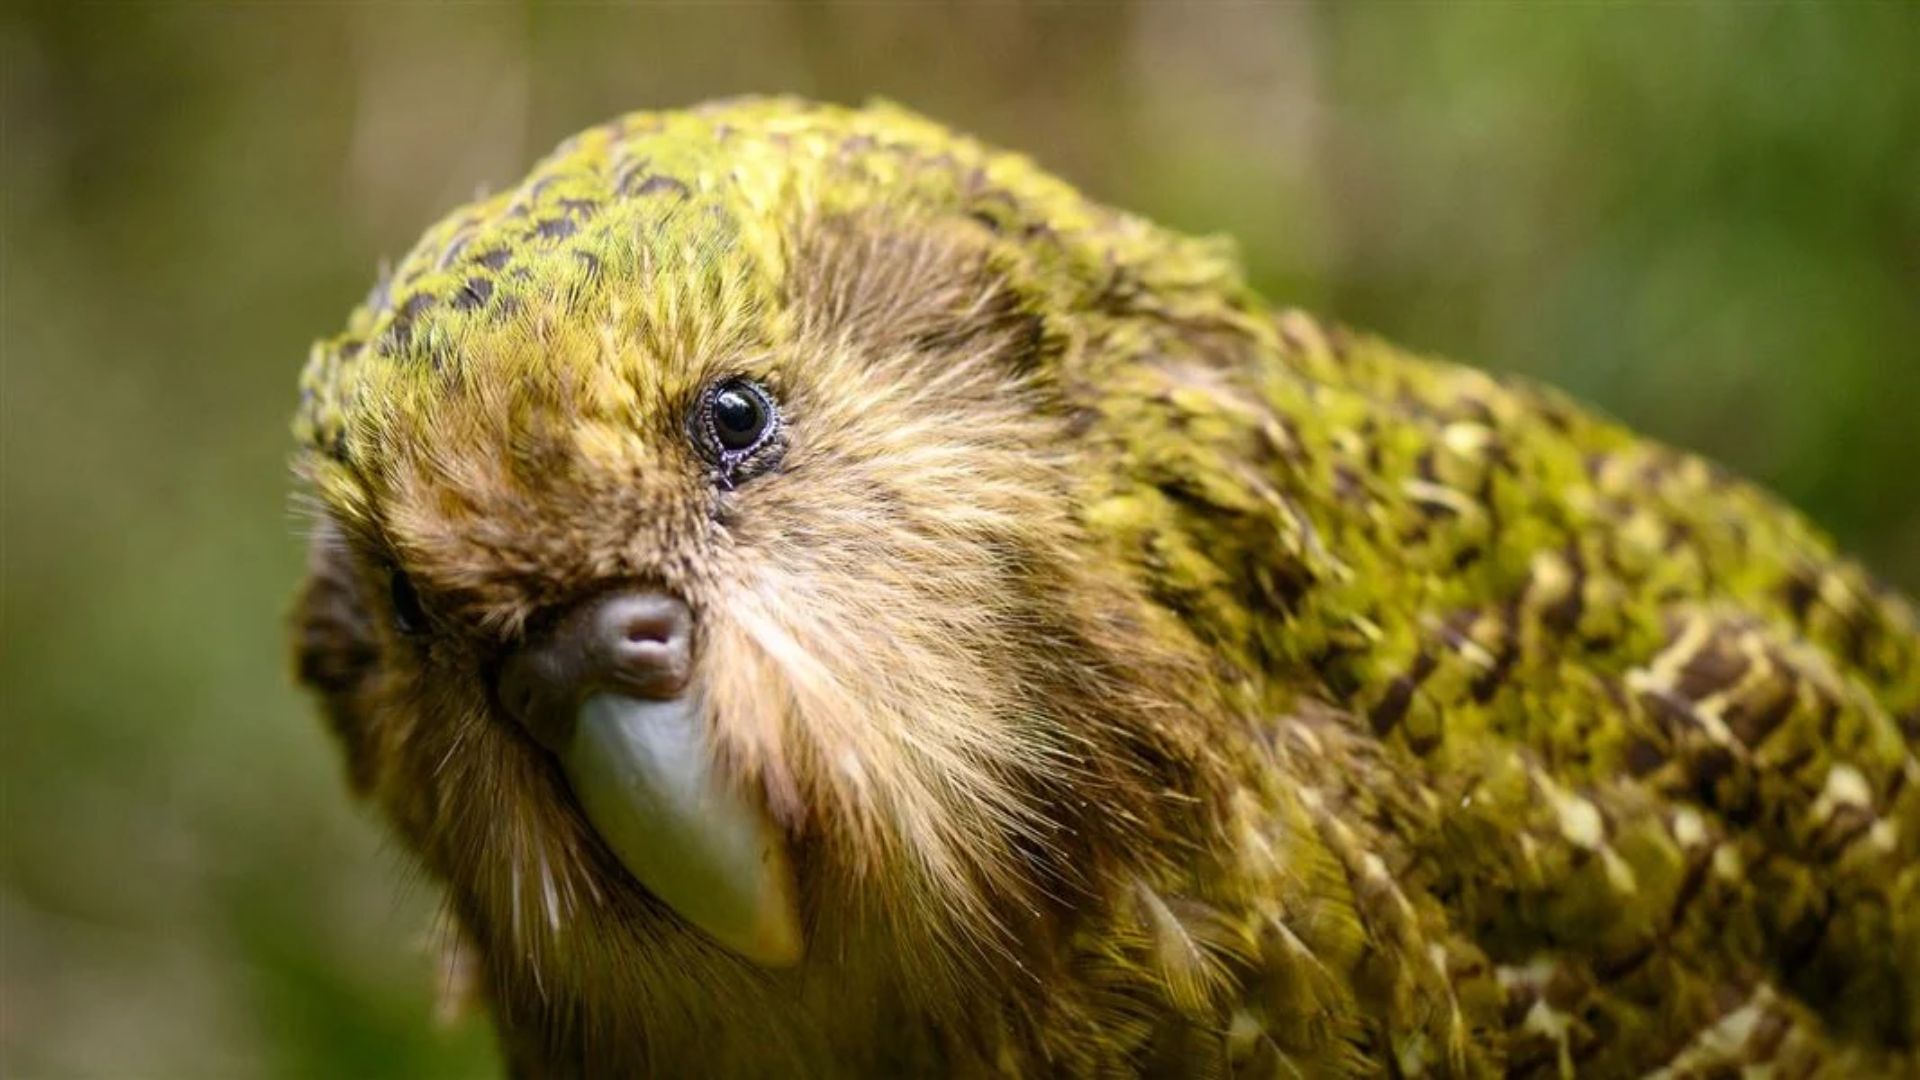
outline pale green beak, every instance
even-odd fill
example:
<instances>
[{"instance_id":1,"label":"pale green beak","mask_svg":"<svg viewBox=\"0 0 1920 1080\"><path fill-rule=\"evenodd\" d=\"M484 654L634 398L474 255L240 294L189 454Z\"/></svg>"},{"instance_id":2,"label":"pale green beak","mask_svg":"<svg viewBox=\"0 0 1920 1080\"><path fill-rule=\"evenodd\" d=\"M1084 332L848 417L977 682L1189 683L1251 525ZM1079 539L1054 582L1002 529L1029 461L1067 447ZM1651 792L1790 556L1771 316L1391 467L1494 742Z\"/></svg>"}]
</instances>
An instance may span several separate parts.
<instances>
[{"instance_id":1,"label":"pale green beak","mask_svg":"<svg viewBox=\"0 0 1920 1080\"><path fill-rule=\"evenodd\" d=\"M701 709L691 698L655 701L602 691L582 702L570 741L558 755L566 777L596 831L639 882L689 922L745 958L768 967L792 966L804 953L795 882L784 836L768 815L764 803L717 773Z\"/></svg>"}]
</instances>

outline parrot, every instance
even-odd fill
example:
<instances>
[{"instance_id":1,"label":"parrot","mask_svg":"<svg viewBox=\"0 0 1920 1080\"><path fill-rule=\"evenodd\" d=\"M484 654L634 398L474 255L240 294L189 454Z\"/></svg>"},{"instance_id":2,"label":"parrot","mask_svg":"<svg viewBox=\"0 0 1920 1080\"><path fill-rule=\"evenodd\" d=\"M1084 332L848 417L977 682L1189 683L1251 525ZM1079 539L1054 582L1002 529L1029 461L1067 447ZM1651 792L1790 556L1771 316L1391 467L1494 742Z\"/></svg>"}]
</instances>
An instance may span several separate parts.
<instances>
[{"instance_id":1,"label":"parrot","mask_svg":"<svg viewBox=\"0 0 1920 1080\"><path fill-rule=\"evenodd\" d=\"M294 425L294 483L311 519L307 566L289 618L294 666L340 750L347 785L437 887L459 956L511 1076L1920 1077L1920 617L1807 519L1758 486L1536 384L1422 355L1256 294L1227 240L1184 235L1094 200L1032 163L893 104L748 97L626 115L569 138L513 187L461 207L429 230L304 364Z\"/></svg>"}]
</instances>

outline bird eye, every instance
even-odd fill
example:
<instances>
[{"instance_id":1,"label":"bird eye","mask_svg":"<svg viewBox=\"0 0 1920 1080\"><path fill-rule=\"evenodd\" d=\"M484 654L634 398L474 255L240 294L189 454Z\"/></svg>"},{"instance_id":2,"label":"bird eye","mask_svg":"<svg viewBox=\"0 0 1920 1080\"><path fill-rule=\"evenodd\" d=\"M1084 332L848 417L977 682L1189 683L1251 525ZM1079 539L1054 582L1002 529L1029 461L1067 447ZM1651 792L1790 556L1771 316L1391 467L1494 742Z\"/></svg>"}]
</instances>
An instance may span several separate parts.
<instances>
[{"instance_id":1,"label":"bird eye","mask_svg":"<svg viewBox=\"0 0 1920 1080\"><path fill-rule=\"evenodd\" d=\"M743 381L731 380L719 385L712 391L709 404L709 417L714 440L723 451L743 452L751 449L765 437L771 425L773 412L771 403L759 388Z\"/></svg>"},{"instance_id":2,"label":"bird eye","mask_svg":"<svg viewBox=\"0 0 1920 1080\"><path fill-rule=\"evenodd\" d=\"M395 628L403 635L414 636L424 634L428 628L428 618L420 598L408 575L403 571L396 569L390 575L390 594Z\"/></svg>"},{"instance_id":3,"label":"bird eye","mask_svg":"<svg viewBox=\"0 0 1920 1080\"><path fill-rule=\"evenodd\" d=\"M771 396L758 385L745 379L733 378L714 383L705 393L698 414L698 433L709 456L720 466L723 479L730 485L745 471L763 468L769 455L757 452L768 445L780 428L780 417Z\"/></svg>"}]
</instances>

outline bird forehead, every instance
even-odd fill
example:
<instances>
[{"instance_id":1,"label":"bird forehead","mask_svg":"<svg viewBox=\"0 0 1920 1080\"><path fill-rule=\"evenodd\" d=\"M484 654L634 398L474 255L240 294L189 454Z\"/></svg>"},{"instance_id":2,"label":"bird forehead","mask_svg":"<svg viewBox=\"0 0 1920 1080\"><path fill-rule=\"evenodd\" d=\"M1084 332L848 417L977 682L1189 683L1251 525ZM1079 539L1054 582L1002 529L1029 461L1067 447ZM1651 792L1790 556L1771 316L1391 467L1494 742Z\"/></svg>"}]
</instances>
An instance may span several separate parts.
<instances>
[{"instance_id":1,"label":"bird forehead","mask_svg":"<svg viewBox=\"0 0 1920 1080\"><path fill-rule=\"evenodd\" d=\"M858 291L813 284L805 243L795 241L808 224L839 215L973 230L995 272L1015 277L1028 310L1070 311L1104 297L1152 288L1183 290L1206 286L1226 272L1220 253L1098 206L1021 158L996 152L904 110L881 104L852 110L786 99L760 99L621 117L568 139L512 190L461 207L430 229L352 314L343 332L315 344L302 375L294 428L311 467L352 488L386 468L396 429L420 434L453 392L488 410L525 388L573 394L614 368L624 380L688 380L783 339L797 293L842 316L893 319L901 341L924 329L912 304L848 302ZM865 273L893 296L942 297L911 251L947 251L939 245L847 247L846 268L885 262L895 274Z\"/></svg>"},{"instance_id":2,"label":"bird forehead","mask_svg":"<svg viewBox=\"0 0 1920 1080\"><path fill-rule=\"evenodd\" d=\"M731 308L742 309L779 274L771 198L793 165L782 165L677 115L632 117L579 135L541 164L516 189L466 205L438 223L380 280L341 334L316 346L303 381L300 422L302 440L343 458L356 425L391 413L417 389L474 374L469 361L482 352L493 362L483 377L514 379L504 360L534 364L554 333L618 295L663 307L714 312L713 294L729 294ZM571 361L592 360L593 350L570 349Z\"/></svg>"}]
</instances>

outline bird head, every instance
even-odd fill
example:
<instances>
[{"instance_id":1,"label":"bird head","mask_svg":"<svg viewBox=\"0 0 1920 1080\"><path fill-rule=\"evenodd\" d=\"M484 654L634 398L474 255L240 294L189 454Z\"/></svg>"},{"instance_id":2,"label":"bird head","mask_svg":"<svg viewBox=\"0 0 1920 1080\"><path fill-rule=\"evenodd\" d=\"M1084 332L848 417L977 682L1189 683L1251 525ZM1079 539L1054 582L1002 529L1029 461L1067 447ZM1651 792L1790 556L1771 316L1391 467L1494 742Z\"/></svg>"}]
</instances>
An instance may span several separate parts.
<instances>
[{"instance_id":1,"label":"bird head","mask_svg":"<svg viewBox=\"0 0 1920 1080\"><path fill-rule=\"evenodd\" d=\"M431 230L308 364L296 427L316 524L310 577L294 620L300 667L341 736L352 776L446 888L460 919L502 963L553 983L806 967L863 949L915 970L921 987L965 976L1089 889L1161 819L1202 750L1182 720L1197 693L1188 644L1086 532L1083 509L1104 475L1087 428L1096 405L1062 357L1093 354L1092 338L1125 333L1129 314L1222 272L1215 253L1093 204L1031 167L891 107L852 110L760 101L624 118L570 140L514 189L462 208Z\"/></svg>"}]
</instances>

